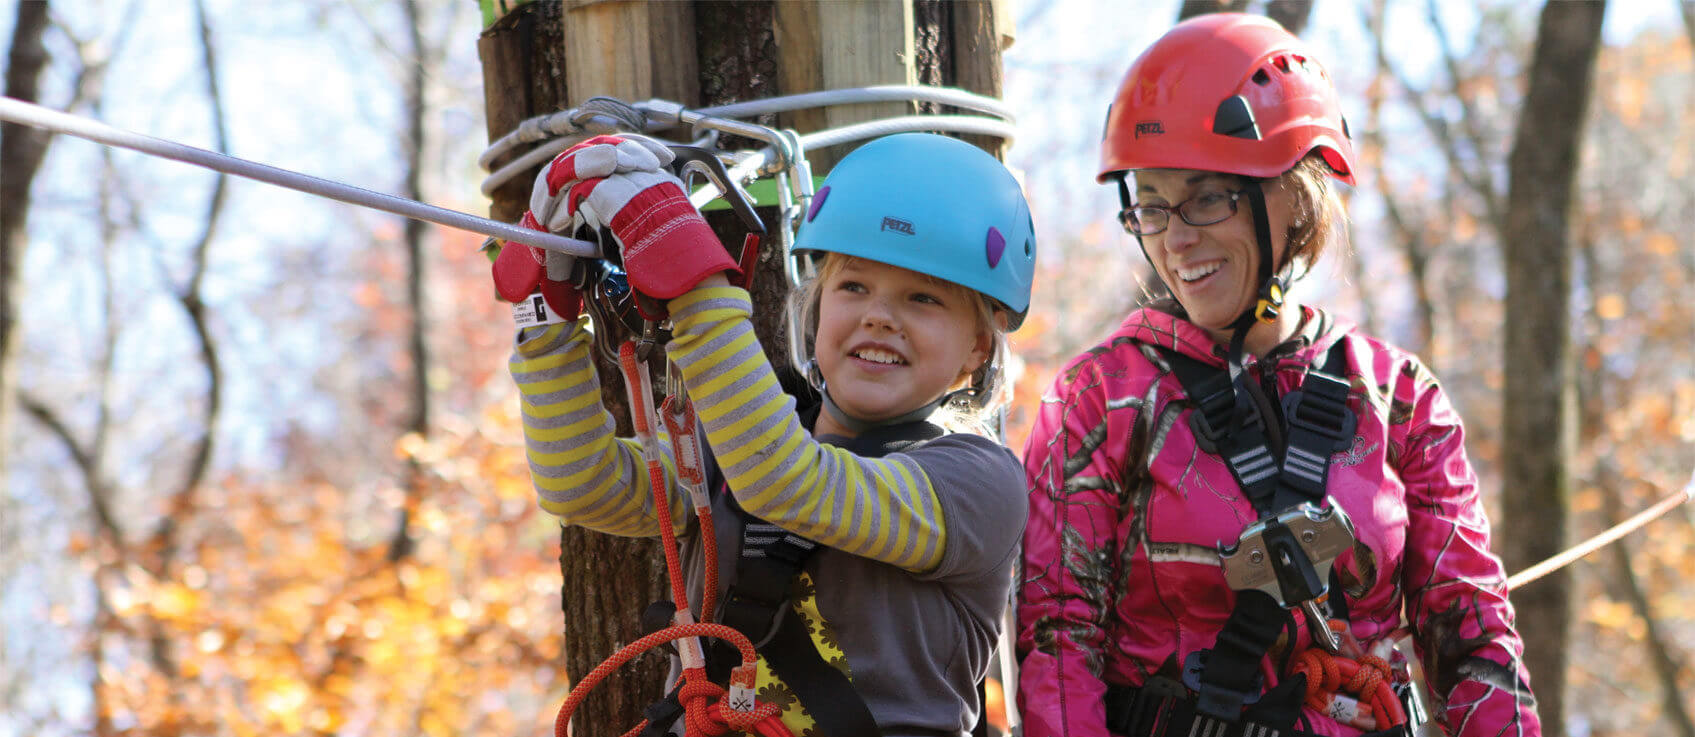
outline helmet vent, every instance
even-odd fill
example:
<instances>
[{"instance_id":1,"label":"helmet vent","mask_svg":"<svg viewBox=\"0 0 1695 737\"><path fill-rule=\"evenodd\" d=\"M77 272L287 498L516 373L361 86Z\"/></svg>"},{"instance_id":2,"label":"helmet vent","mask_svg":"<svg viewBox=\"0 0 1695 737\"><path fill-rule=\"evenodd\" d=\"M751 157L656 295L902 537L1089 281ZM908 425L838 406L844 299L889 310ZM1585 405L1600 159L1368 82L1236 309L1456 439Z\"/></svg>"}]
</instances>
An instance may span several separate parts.
<instances>
[{"instance_id":1,"label":"helmet vent","mask_svg":"<svg viewBox=\"0 0 1695 737\"><path fill-rule=\"evenodd\" d=\"M1264 86L1270 84L1270 77L1263 69L1256 71L1252 78L1252 81L1259 86Z\"/></svg>"},{"instance_id":2,"label":"helmet vent","mask_svg":"<svg viewBox=\"0 0 1695 737\"><path fill-rule=\"evenodd\" d=\"M816 216L822 207L830 192L830 186L824 186L815 194L806 218L806 222L811 222Z\"/></svg>"},{"instance_id":3,"label":"helmet vent","mask_svg":"<svg viewBox=\"0 0 1695 737\"><path fill-rule=\"evenodd\" d=\"M1245 98L1239 95L1224 100L1219 106L1215 114L1213 132L1222 135L1253 140L1261 140L1261 135L1251 109Z\"/></svg>"},{"instance_id":4,"label":"helmet vent","mask_svg":"<svg viewBox=\"0 0 1695 737\"><path fill-rule=\"evenodd\" d=\"M985 242L985 250L988 264L991 269L998 266L1005 249L1006 242L1004 237L996 227L992 226L987 231Z\"/></svg>"}]
</instances>

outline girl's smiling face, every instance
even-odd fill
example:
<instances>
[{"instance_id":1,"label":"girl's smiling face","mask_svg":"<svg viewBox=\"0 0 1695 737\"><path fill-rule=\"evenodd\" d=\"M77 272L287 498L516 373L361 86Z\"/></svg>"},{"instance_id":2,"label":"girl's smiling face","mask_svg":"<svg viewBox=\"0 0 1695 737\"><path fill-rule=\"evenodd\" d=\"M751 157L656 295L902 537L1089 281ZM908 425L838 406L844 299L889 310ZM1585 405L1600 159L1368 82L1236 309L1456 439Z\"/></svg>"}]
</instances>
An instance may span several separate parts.
<instances>
[{"instance_id":1,"label":"girl's smiling face","mask_svg":"<svg viewBox=\"0 0 1695 737\"><path fill-rule=\"evenodd\" d=\"M832 254L821 275L814 353L832 400L850 416L875 423L897 417L938 399L988 360L993 350L993 336L988 326L980 325L978 296L974 291L906 269L868 260ZM825 413L820 418L820 431L841 434Z\"/></svg>"}]
</instances>

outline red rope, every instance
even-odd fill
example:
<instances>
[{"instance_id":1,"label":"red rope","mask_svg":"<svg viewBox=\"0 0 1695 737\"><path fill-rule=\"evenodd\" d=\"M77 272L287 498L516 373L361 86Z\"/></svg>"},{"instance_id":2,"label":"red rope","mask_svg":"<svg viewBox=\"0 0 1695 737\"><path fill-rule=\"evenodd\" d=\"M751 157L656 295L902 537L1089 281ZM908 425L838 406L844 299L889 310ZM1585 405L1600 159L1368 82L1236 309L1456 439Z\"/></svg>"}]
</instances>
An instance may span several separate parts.
<instances>
[{"instance_id":1,"label":"red rope","mask_svg":"<svg viewBox=\"0 0 1695 737\"><path fill-rule=\"evenodd\" d=\"M1300 654L1292 671L1307 676L1306 706L1355 727L1369 731L1388 728L1406 723L1407 716L1391 686L1393 680L1389 664L1382 658L1367 653L1357 660L1316 648L1311 648ZM1352 719L1346 716L1352 710ZM1356 706L1357 710L1346 708Z\"/></svg>"},{"instance_id":2,"label":"red rope","mask_svg":"<svg viewBox=\"0 0 1695 737\"><path fill-rule=\"evenodd\" d=\"M781 708L772 703L759 704L748 712L730 708L724 688L709 681L702 669L690 669L684 672L684 684L679 694L690 736L715 737L731 730L757 733L766 737L793 737L780 718ZM743 660L736 676L749 683L753 681L757 660L752 644L738 631L720 624L697 623L669 627L644 637L622 648L600 664L574 687L563 703L556 719L555 737L567 737L570 719L585 697L611 673L642 653L667 642L692 637L709 637L726 640L736 647Z\"/></svg>"},{"instance_id":3,"label":"red rope","mask_svg":"<svg viewBox=\"0 0 1695 737\"><path fill-rule=\"evenodd\" d=\"M662 460L655 454L648 454L646 461L655 514L658 519L669 579L672 587L673 599L680 611L688 608L686 591L670 513L671 509L665 483ZM623 377L630 395L629 401L632 424L637 435L643 440L644 448L657 444L657 426L652 415L651 386L635 354L635 342L627 340L620 347L619 356Z\"/></svg>"},{"instance_id":4,"label":"red rope","mask_svg":"<svg viewBox=\"0 0 1695 737\"><path fill-rule=\"evenodd\" d=\"M699 619L703 622L712 622L715 613L716 595L718 584L718 557L715 530L710 508L701 508L696 510L703 548L704 566L704 593Z\"/></svg>"},{"instance_id":5,"label":"red rope","mask_svg":"<svg viewBox=\"0 0 1695 737\"><path fill-rule=\"evenodd\" d=\"M574 686L561 707L555 722L555 737L568 737L570 720L583 699L612 672L651 648L676 640L709 637L730 641L741 654L742 665L732 670L731 683L738 687L731 693L709 680L702 667L686 667L678 699L685 709L686 737L716 737L732 730L767 737L794 737L781 720L781 708L772 703L758 704L752 690L757 681L757 657L751 642L741 633L724 625L703 622L669 626L619 649ZM630 397L632 424L643 443L649 479L674 601L681 613L689 608L661 459L655 451L658 444L650 384L635 354L634 342L626 341L620 348L620 365ZM705 592L703 596L702 619L710 617L715 605L717 582L717 549L710 509L697 507L705 560ZM622 737L633 737L647 725L645 720Z\"/></svg>"}]
</instances>

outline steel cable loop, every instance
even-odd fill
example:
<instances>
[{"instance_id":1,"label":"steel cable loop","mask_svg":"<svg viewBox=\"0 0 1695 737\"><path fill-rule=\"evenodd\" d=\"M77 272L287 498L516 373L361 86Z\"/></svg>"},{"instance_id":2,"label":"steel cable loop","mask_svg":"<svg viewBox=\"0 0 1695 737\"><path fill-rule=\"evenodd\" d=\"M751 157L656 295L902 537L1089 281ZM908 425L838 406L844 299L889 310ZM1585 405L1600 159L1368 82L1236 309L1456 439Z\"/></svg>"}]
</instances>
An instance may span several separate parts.
<instances>
[{"instance_id":1,"label":"steel cable loop","mask_svg":"<svg viewBox=\"0 0 1695 737\"><path fill-rule=\"evenodd\" d=\"M1010 108L998 99L955 88L914 85L879 85L857 88L809 92L702 108L696 111L701 114L727 118L739 118L832 105L899 101L930 102L986 113L1010 122L1016 120ZM513 130L495 141L478 157L478 165L486 171L491 171L495 160L518 146L557 136L574 135L584 132L576 118L576 108L525 119ZM631 130L642 131L660 130L675 125L676 111L682 109L681 104L653 98L642 103L626 104L658 115L659 120L649 119Z\"/></svg>"},{"instance_id":2,"label":"steel cable loop","mask_svg":"<svg viewBox=\"0 0 1695 737\"><path fill-rule=\"evenodd\" d=\"M1016 141L1016 125L983 116L959 115L913 115L864 122L800 135L799 139L807 151L815 150L894 133L928 131L985 135L1001 138L1010 145ZM500 168L482 181L481 190L487 196L517 175L552 158L582 138L583 132L570 137L552 139ZM748 178L769 175L784 157L774 147L768 146L754 153L756 163L744 158L732 171ZM587 119L598 121L613 119L597 113ZM601 132L617 132L609 129Z\"/></svg>"},{"instance_id":3,"label":"steel cable loop","mask_svg":"<svg viewBox=\"0 0 1695 737\"><path fill-rule=\"evenodd\" d=\"M572 122L581 127L595 115L603 115L615 119L622 128L639 133L648 127L648 120L643 111L631 104L615 98L606 96L596 96L589 99L577 107L572 116Z\"/></svg>"}]
</instances>

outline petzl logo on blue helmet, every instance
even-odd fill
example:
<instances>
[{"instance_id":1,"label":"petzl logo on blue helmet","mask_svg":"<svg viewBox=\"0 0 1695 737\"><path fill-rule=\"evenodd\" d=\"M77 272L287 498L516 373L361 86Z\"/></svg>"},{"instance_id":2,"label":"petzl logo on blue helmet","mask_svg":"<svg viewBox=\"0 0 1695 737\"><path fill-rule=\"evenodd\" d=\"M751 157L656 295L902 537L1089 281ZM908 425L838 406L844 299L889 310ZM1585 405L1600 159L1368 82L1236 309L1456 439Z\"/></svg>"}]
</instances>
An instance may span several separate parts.
<instances>
[{"instance_id":1,"label":"petzl logo on blue helmet","mask_svg":"<svg viewBox=\"0 0 1695 737\"><path fill-rule=\"evenodd\" d=\"M914 225L909 221L889 216L883 216L880 230L885 231L890 231L906 235L915 235Z\"/></svg>"}]
</instances>

